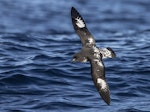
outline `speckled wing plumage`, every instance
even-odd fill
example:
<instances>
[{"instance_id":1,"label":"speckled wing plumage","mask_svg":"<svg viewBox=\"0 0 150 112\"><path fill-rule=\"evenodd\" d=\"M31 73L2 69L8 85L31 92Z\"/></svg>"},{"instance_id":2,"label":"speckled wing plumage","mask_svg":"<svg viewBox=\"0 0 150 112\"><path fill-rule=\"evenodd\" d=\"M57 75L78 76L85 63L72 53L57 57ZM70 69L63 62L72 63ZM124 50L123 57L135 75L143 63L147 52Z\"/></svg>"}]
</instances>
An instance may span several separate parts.
<instances>
[{"instance_id":1,"label":"speckled wing plumage","mask_svg":"<svg viewBox=\"0 0 150 112\"><path fill-rule=\"evenodd\" d=\"M84 47L89 47L95 45L95 41L93 37L90 32L89 32L83 19L79 13L78 13L76 9L72 7L71 11L72 23L76 32L79 36L81 40L83 48Z\"/></svg>"},{"instance_id":2,"label":"speckled wing plumage","mask_svg":"<svg viewBox=\"0 0 150 112\"><path fill-rule=\"evenodd\" d=\"M109 87L105 79L105 69L104 65L102 61L98 59L90 59L91 69L92 78L97 89L97 90L104 101L109 105L110 103L110 96Z\"/></svg>"},{"instance_id":3,"label":"speckled wing plumage","mask_svg":"<svg viewBox=\"0 0 150 112\"><path fill-rule=\"evenodd\" d=\"M89 32L83 19L79 13L78 13L76 9L72 7L71 11L72 23L76 32L79 36L81 40L83 46L80 52L76 53L74 56L73 61L78 62L84 62L89 61L91 65L91 72L92 78L97 89L97 90L104 101L109 105L110 103L110 96L109 87L106 81L105 76L105 69L104 65L102 61L102 59L107 58L112 58L116 56L114 52L111 48L100 48L96 47L95 41L93 37L90 32Z\"/></svg>"}]
</instances>

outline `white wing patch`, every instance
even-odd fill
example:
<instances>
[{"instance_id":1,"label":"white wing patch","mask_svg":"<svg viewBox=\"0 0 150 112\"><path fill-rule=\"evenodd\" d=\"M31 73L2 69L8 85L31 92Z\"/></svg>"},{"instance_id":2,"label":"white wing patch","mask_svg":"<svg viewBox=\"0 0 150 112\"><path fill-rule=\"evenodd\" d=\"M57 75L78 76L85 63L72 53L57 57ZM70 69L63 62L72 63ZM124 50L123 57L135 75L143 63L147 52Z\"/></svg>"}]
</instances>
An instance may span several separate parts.
<instances>
[{"instance_id":1,"label":"white wing patch","mask_svg":"<svg viewBox=\"0 0 150 112\"><path fill-rule=\"evenodd\" d=\"M85 25L83 21L80 17L75 18L76 22L77 20L76 25L80 28L86 27L85 26Z\"/></svg>"},{"instance_id":2,"label":"white wing patch","mask_svg":"<svg viewBox=\"0 0 150 112\"><path fill-rule=\"evenodd\" d=\"M106 80L104 80L100 78L98 78L97 81L97 83L101 85L101 89L103 90L107 90L107 85L105 81Z\"/></svg>"},{"instance_id":3,"label":"white wing patch","mask_svg":"<svg viewBox=\"0 0 150 112\"><path fill-rule=\"evenodd\" d=\"M89 43L93 43L93 39L92 38L88 38Z\"/></svg>"}]
</instances>

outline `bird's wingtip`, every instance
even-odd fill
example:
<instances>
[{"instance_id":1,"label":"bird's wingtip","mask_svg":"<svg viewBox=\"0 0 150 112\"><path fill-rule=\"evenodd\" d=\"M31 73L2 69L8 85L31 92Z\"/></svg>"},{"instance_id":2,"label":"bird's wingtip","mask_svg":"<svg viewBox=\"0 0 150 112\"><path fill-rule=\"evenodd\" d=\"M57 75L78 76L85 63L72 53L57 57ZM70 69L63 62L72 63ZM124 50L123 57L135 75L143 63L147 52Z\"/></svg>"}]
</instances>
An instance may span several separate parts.
<instances>
[{"instance_id":1,"label":"bird's wingtip","mask_svg":"<svg viewBox=\"0 0 150 112\"><path fill-rule=\"evenodd\" d=\"M76 9L72 6L71 9L72 10Z\"/></svg>"},{"instance_id":2,"label":"bird's wingtip","mask_svg":"<svg viewBox=\"0 0 150 112\"><path fill-rule=\"evenodd\" d=\"M110 105L110 100L111 102L110 98L109 93L103 92L105 93L101 92L100 93L100 94L102 98L107 105Z\"/></svg>"},{"instance_id":3,"label":"bird's wingtip","mask_svg":"<svg viewBox=\"0 0 150 112\"><path fill-rule=\"evenodd\" d=\"M77 10L73 7L71 9L71 14L72 18L77 18L75 17L79 16L79 14Z\"/></svg>"},{"instance_id":4,"label":"bird's wingtip","mask_svg":"<svg viewBox=\"0 0 150 112\"><path fill-rule=\"evenodd\" d=\"M109 106L110 104L110 100L106 101L104 100L107 105Z\"/></svg>"},{"instance_id":5,"label":"bird's wingtip","mask_svg":"<svg viewBox=\"0 0 150 112\"><path fill-rule=\"evenodd\" d=\"M107 81L102 82L101 80L101 84L99 89L98 90L101 97L107 105L110 105L111 99L110 98L110 94L109 87L106 82ZM100 82L99 79L98 82Z\"/></svg>"},{"instance_id":6,"label":"bird's wingtip","mask_svg":"<svg viewBox=\"0 0 150 112\"><path fill-rule=\"evenodd\" d=\"M71 7L71 13L77 12L75 11L77 10L73 7Z\"/></svg>"}]
</instances>

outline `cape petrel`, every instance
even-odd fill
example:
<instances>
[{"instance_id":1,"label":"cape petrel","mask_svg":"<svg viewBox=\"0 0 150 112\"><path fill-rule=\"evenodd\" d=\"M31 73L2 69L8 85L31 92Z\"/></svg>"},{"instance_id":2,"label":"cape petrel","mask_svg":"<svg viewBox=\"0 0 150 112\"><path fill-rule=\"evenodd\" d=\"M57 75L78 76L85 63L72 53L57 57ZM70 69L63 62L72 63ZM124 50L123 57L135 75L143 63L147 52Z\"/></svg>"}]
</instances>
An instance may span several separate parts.
<instances>
[{"instance_id":1,"label":"cape petrel","mask_svg":"<svg viewBox=\"0 0 150 112\"><path fill-rule=\"evenodd\" d=\"M116 57L115 53L114 52L111 48L98 48L96 45L94 38L90 32L88 30L86 26L85 22L77 10L73 7L72 7L71 11L72 23L76 32L79 36L82 44L82 48L79 52L74 54L72 61L75 62L85 62L89 61L91 65L91 70L92 78L97 89L97 90L104 101L109 105L110 103L110 96L109 87L106 81L105 76L105 68L102 59L107 58L112 58Z\"/></svg>"}]
</instances>

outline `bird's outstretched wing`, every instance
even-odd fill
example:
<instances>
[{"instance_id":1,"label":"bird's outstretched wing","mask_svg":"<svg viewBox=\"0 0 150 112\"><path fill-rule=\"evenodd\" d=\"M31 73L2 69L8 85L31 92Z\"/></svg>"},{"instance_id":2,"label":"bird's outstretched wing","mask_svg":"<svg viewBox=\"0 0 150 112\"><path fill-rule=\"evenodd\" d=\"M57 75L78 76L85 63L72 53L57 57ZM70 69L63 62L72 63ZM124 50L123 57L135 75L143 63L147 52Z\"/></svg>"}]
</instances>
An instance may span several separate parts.
<instances>
[{"instance_id":1,"label":"bird's outstretched wing","mask_svg":"<svg viewBox=\"0 0 150 112\"><path fill-rule=\"evenodd\" d=\"M83 48L84 47L90 47L94 45L95 45L95 41L93 37L90 32L89 32L83 19L77 10L73 7L72 6L71 13L72 23L76 32L79 36L81 40Z\"/></svg>"},{"instance_id":2,"label":"bird's outstretched wing","mask_svg":"<svg viewBox=\"0 0 150 112\"><path fill-rule=\"evenodd\" d=\"M110 96L109 87L105 79L105 69L104 65L102 61L98 59L91 59L90 62L91 66L91 70L92 78L97 89L97 90L104 101L109 105L110 103Z\"/></svg>"}]
</instances>

